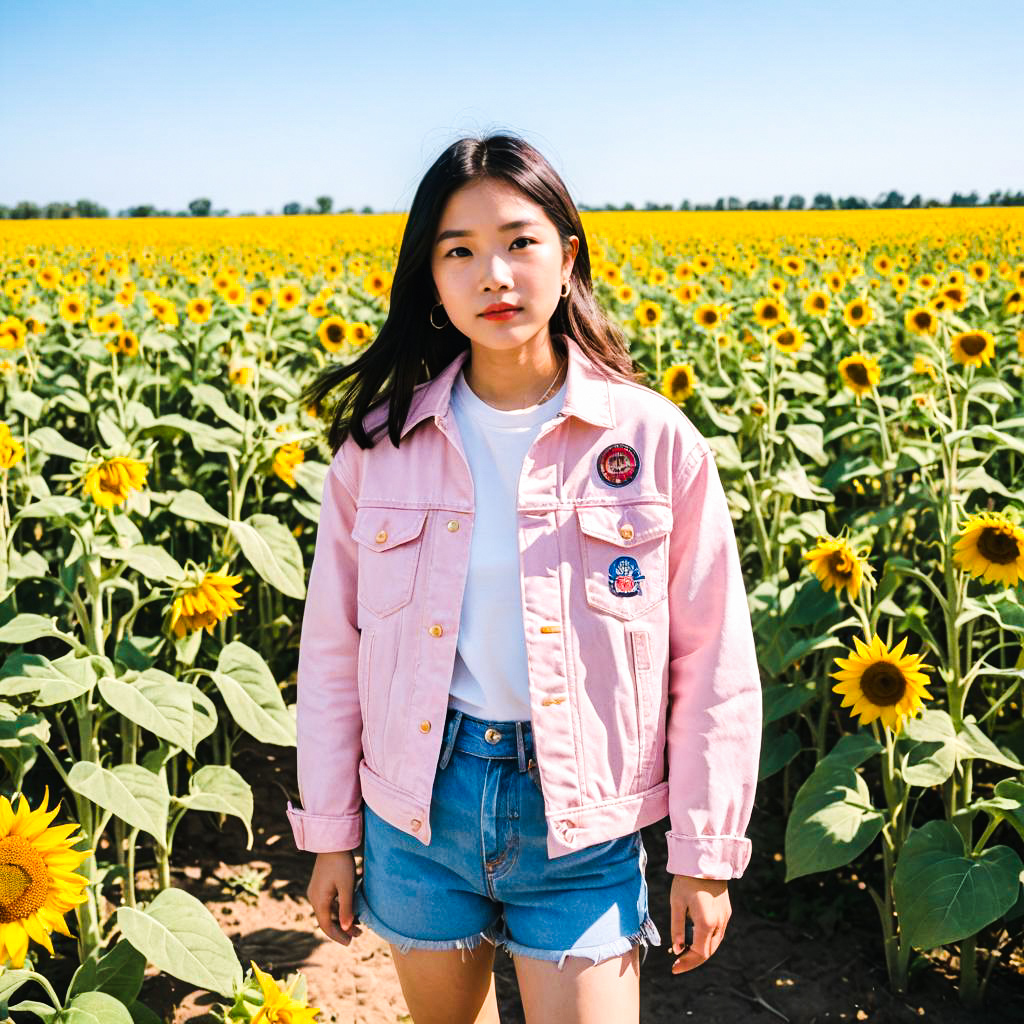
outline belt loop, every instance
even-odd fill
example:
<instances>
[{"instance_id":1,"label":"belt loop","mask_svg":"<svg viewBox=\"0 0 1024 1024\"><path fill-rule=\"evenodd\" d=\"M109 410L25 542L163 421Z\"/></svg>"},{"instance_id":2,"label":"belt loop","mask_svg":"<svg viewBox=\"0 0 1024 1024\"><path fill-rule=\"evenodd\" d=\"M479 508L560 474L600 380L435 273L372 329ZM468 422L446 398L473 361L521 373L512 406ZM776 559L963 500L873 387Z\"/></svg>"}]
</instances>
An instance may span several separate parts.
<instances>
[{"instance_id":1,"label":"belt loop","mask_svg":"<svg viewBox=\"0 0 1024 1024\"><path fill-rule=\"evenodd\" d=\"M523 728L523 723L520 721L516 721L515 725L517 741L518 767L519 772L523 772L527 770L525 751Z\"/></svg>"},{"instance_id":2,"label":"belt loop","mask_svg":"<svg viewBox=\"0 0 1024 1024\"><path fill-rule=\"evenodd\" d=\"M462 710L457 710L450 723L448 735L445 747L439 765L441 769L445 769L449 761L454 747L455 739L459 729L463 715Z\"/></svg>"}]
</instances>

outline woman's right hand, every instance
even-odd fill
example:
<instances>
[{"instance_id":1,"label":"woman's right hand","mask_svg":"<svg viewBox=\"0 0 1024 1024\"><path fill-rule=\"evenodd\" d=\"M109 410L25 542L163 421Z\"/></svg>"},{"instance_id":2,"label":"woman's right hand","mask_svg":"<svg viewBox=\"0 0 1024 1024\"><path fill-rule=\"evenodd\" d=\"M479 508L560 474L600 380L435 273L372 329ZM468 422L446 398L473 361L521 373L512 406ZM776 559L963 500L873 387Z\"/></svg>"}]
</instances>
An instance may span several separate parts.
<instances>
[{"instance_id":1,"label":"woman's right hand","mask_svg":"<svg viewBox=\"0 0 1024 1024\"><path fill-rule=\"evenodd\" d=\"M318 925L329 938L347 946L353 939L362 933L359 925L354 922L353 898L356 875L352 850L327 853L318 853L306 895L314 910Z\"/></svg>"}]
</instances>

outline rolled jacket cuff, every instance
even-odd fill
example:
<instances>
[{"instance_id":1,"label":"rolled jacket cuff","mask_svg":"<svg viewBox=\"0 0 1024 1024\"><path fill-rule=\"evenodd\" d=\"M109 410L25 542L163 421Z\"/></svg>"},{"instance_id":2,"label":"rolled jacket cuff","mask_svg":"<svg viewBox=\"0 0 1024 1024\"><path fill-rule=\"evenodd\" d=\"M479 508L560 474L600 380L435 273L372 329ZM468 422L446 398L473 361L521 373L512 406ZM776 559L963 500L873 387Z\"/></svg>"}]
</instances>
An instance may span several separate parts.
<instances>
[{"instance_id":1,"label":"rolled jacket cuff","mask_svg":"<svg viewBox=\"0 0 1024 1024\"><path fill-rule=\"evenodd\" d=\"M667 871L671 874L720 879L740 878L751 858L752 844L748 838L732 836L706 836L694 837L671 832L666 832L668 854Z\"/></svg>"},{"instance_id":2,"label":"rolled jacket cuff","mask_svg":"<svg viewBox=\"0 0 1024 1024\"><path fill-rule=\"evenodd\" d=\"M363 819L361 812L353 815L333 816L313 814L293 807L290 799L287 803L286 813L293 832L295 844L298 849L313 852L336 852L355 849L362 843Z\"/></svg>"}]
</instances>

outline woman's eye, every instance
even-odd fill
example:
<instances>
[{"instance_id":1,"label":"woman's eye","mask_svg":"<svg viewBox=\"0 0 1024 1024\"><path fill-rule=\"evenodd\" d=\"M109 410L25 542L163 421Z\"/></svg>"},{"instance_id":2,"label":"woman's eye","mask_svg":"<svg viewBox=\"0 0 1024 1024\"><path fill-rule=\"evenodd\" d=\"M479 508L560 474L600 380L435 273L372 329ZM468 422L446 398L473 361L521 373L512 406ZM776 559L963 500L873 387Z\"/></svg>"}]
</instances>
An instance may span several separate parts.
<instances>
[{"instance_id":1,"label":"woman's eye","mask_svg":"<svg viewBox=\"0 0 1024 1024\"><path fill-rule=\"evenodd\" d=\"M521 236L513 241L512 246L515 246L517 242L522 241L532 244L536 244L534 240L525 236ZM451 256L461 251L470 251L465 247L460 246L452 248L445 256Z\"/></svg>"}]
</instances>

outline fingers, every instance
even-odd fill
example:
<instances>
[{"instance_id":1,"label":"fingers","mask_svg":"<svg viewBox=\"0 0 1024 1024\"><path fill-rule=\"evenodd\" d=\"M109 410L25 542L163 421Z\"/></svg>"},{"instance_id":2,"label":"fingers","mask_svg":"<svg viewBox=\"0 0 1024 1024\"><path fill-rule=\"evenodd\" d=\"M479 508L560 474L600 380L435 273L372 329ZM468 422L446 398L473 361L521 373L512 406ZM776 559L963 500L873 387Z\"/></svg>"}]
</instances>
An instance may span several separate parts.
<instances>
[{"instance_id":1,"label":"fingers","mask_svg":"<svg viewBox=\"0 0 1024 1024\"><path fill-rule=\"evenodd\" d=\"M705 913L700 901L695 901L692 908L694 919L690 933L690 921L686 922L686 935L681 939L673 928L673 951L682 953L672 965L672 973L683 973L703 964L715 953L722 940L731 914L727 909L724 913Z\"/></svg>"},{"instance_id":2,"label":"fingers","mask_svg":"<svg viewBox=\"0 0 1024 1024\"><path fill-rule=\"evenodd\" d=\"M350 898L346 899L344 914L340 910L339 893L336 888L332 887L321 891L309 891L307 896L313 908L318 925L327 937L343 945L349 945L354 938L362 934L361 928L354 920Z\"/></svg>"}]
</instances>

